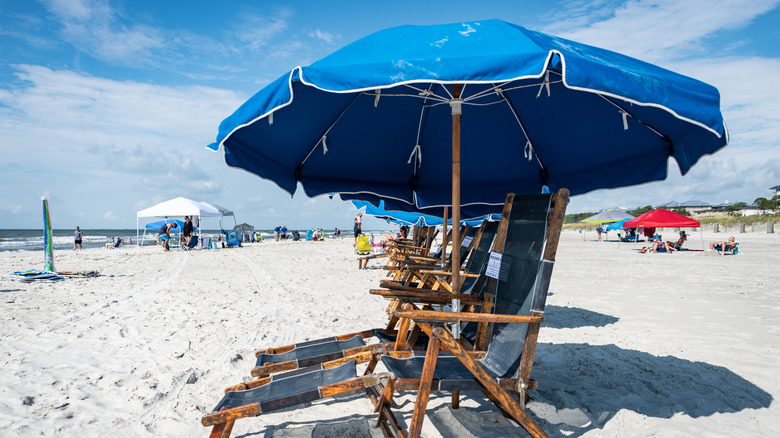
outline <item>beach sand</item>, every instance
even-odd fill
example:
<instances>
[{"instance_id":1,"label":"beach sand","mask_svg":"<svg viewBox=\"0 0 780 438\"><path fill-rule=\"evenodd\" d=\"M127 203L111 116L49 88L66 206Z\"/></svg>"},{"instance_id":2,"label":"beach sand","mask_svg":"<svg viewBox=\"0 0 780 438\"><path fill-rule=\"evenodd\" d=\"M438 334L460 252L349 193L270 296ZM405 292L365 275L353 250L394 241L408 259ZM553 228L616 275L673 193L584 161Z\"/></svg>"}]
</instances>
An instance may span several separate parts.
<instances>
[{"instance_id":1,"label":"beach sand","mask_svg":"<svg viewBox=\"0 0 780 438\"><path fill-rule=\"evenodd\" d=\"M385 325L385 300L367 293L384 275L377 262L358 272L350 239L319 242L265 242L238 249L164 253L159 247L55 251L55 266L62 270L98 269L102 276L51 283L23 283L0 279L0 436L169 437L208 436L199 419L218 402L225 386L249 380L255 350ZM780 436L780 411L775 400L780 394L780 235L760 232L737 234L744 256L718 256L713 252L688 251L671 254L641 254L634 245L595 241L595 233L563 232L532 375L540 385L527 409L550 436L759 437ZM361 395L348 395L237 422L232 436L275 437L380 436L369 400ZM433 394L425 422L423 437L523 436L522 431L477 394L464 394L460 410L449 409L449 394ZM42 267L43 253L14 251L0 253L2 273ZM413 409L412 394L397 399L406 425ZM688 247L702 247L698 231L690 235ZM704 232L705 243L728 234ZM664 238L671 240L675 233L666 229Z\"/></svg>"}]
</instances>

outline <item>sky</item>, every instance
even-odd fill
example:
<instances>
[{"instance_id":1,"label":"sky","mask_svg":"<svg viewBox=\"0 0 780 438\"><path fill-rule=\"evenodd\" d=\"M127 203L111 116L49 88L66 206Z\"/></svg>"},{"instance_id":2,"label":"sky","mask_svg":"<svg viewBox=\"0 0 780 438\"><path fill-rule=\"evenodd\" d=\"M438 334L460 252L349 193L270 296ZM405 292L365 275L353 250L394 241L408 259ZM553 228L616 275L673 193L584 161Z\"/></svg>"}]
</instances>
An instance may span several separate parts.
<instances>
[{"instance_id":1,"label":"sky","mask_svg":"<svg viewBox=\"0 0 780 438\"><path fill-rule=\"evenodd\" d=\"M42 223L40 196L49 196L53 228L135 228L137 211L178 196L211 202L235 210L237 220L266 230L282 224L292 229L316 227L350 229L356 211L350 203L326 197L307 198L300 189L293 199L271 182L226 165L221 151L214 153L204 147L215 140L219 123L258 90L296 66L305 66L355 40L381 29L404 24L438 24L498 18L536 30L633 56L714 85L721 92L721 106L731 138L728 147L703 159L684 177L671 160L667 181L613 190L600 190L572 198L568 213L595 211L605 208L658 205L671 201L735 202L773 196L768 189L780 182L780 0L632 0L394 1L275 1L45 0L3 0L0 9L0 228L39 228ZM363 229L391 229L384 221L368 218Z\"/></svg>"}]
</instances>

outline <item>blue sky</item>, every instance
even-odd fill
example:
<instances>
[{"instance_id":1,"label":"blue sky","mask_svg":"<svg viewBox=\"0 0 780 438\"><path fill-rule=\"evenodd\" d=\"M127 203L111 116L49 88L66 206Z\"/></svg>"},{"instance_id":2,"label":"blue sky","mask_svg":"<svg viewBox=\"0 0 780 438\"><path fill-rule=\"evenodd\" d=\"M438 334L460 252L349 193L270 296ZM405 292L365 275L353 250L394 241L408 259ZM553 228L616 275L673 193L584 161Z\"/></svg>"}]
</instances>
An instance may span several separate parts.
<instances>
[{"instance_id":1,"label":"blue sky","mask_svg":"<svg viewBox=\"0 0 780 438\"><path fill-rule=\"evenodd\" d=\"M591 211L617 206L633 207L670 201L736 202L771 196L768 188L780 182L780 0L530 1L398 1L394 2L340 1L212 1L4 0L0 6L0 228L38 228L42 224L39 196L49 194L54 228L133 228L136 211L179 195L212 202L236 210L237 219L265 229L284 224L291 228L350 228L355 210L348 203L324 197L309 199L300 192L292 199L272 183L226 166L221 154L204 149L214 140L219 123L252 94L290 69L311 63L342 46L375 31L402 24L435 24L498 18L536 30L621 52L718 86L732 143L714 156L704 158L683 178L672 162L668 181L621 189L596 191L573 199L568 212ZM365 228L387 228L382 221L367 221Z\"/></svg>"}]
</instances>

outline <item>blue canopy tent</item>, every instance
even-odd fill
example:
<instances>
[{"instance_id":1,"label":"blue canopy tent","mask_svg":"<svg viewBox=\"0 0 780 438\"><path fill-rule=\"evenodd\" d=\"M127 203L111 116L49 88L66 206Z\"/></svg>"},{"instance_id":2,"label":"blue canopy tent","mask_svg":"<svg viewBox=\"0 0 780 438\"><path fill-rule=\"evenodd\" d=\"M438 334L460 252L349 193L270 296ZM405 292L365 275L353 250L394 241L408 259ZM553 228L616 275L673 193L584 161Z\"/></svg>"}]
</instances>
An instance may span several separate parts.
<instances>
[{"instance_id":1,"label":"blue canopy tent","mask_svg":"<svg viewBox=\"0 0 780 438\"><path fill-rule=\"evenodd\" d=\"M604 225L604 229L609 230L621 230L624 228L623 225L626 221L633 219L633 217L629 217L631 218L626 218L609 224L605 226Z\"/></svg>"},{"instance_id":2,"label":"blue canopy tent","mask_svg":"<svg viewBox=\"0 0 780 438\"><path fill-rule=\"evenodd\" d=\"M144 230L143 234L139 243L142 247L144 241L147 230L153 230L149 232L156 233L164 224L173 223L177 224L176 232L179 234L179 239L184 226L184 221L177 219L164 219L164 220L148 223L144 226ZM193 226L193 232L196 233L198 232L198 228Z\"/></svg>"},{"instance_id":3,"label":"blue canopy tent","mask_svg":"<svg viewBox=\"0 0 780 438\"><path fill-rule=\"evenodd\" d=\"M683 175L703 156L714 153L729 142L721 113L719 93L714 87L677 73L610 51L551 36L499 20L429 26L400 26L371 34L306 67L297 67L255 94L220 125L213 151L222 146L226 163L272 181L292 195L300 183L308 197L337 192L344 199L360 199L376 205L384 199L386 209L438 214L451 204L454 222L460 222L461 207L473 216L499 212L507 193L531 194L568 188L572 195L666 179L668 158L673 156ZM459 273L453 273L454 294L458 294ZM453 241L459 242L456 226Z\"/></svg>"}]
</instances>

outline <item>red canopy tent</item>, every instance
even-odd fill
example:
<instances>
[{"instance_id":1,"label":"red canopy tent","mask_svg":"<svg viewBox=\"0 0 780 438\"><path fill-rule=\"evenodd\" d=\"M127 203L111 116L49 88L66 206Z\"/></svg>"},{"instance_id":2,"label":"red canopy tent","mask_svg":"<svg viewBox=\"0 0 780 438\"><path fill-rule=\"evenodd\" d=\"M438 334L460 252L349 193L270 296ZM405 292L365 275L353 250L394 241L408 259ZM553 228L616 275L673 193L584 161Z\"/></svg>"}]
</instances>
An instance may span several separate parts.
<instances>
[{"instance_id":1,"label":"red canopy tent","mask_svg":"<svg viewBox=\"0 0 780 438\"><path fill-rule=\"evenodd\" d=\"M660 208L643 214L623 223L623 228L648 228L671 227L691 227L700 228L701 235L701 225L700 221L692 219L686 216ZM704 246L703 236L700 236L702 240L702 249Z\"/></svg>"},{"instance_id":2,"label":"red canopy tent","mask_svg":"<svg viewBox=\"0 0 780 438\"><path fill-rule=\"evenodd\" d=\"M623 228L647 228L670 227L695 227L697 228L701 226L700 222L680 214L660 208L643 214L623 223Z\"/></svg>"}]
</instances>

